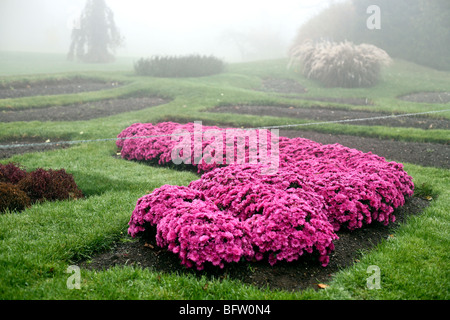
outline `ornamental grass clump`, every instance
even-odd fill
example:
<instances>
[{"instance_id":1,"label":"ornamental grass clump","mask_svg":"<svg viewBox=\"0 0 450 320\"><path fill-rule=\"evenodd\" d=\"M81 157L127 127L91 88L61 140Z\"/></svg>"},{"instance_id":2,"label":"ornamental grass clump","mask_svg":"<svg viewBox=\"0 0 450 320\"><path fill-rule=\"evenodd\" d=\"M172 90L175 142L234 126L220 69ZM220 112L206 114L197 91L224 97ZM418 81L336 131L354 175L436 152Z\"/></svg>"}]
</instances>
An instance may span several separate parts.
<instances>
[{"instance_id":1,"label":"ornamental grass clump","mask_svg":"<svg viewBox=\"0 0 450 320\"><path fill-rule=\"evenodd\" d=\"M272 265L280 261L293 261L306 254L316 256L323 266L328 265L330 254L334 249L334 241L338 238L335 232L343 228L353 231L375 222L387 225L395 220L395 209L403 205L414 192L412 178L404 170L402 164L387 161L381 157L337 144L325 145L306 139L279 137L279 167L276 174L263 174L261 170L265 163L205 163L201 161L190 163L202 176L187 186L163 186L138 200L130 219L128 232L134 237L138 235L156 235L157 244L178 255L185 266L201 269L208 263L222 267L227 263L248 260L266 260ZM117 145L125 159L152 161L161 164L167 163L177 142L167 136L181 129L190 134L188 145L195 146L191 133L194 124L183 125L172 123L136 124L122 131ZM211 140L199 134L197 138L203 151L211 144ZM207 126L205 130L215 128L220 134L237 131ZM153 135L148 138L137 138L147 135ZM146 232L153 227L154 232Z\"/></svg>"},{"instance_id":2,"label":"ornamental grass clump","mask_svg":"<svg viewBox=\"0 0 450 320\"><path fill-rule=\"evenodd\" d=\"M391 59L385 51L373 45L367 44L356 45L347 41L338 43L327 41L314 42L309 39L293 49L290 54L289 68L293 67L297 71L301 73L307 78L318 81L327 87L342 87L347 88L370 87L375 85L379 81L381 69L391 63Z\"/></svg>"}]
</instances>

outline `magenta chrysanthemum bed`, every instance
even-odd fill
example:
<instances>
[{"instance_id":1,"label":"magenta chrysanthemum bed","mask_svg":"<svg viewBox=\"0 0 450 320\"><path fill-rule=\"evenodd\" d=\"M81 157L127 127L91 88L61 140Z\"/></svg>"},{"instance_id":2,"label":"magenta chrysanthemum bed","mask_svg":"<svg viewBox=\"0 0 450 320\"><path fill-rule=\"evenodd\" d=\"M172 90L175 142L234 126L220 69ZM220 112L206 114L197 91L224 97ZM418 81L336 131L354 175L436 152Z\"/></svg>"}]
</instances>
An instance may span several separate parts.
<instances>
[{"instance_id":1,"label":"magenta chrysanthemum bed","mask_svg":"<svg viewBox=\"0 0 450 320\"><path fill-rule=\"evenodd\" d=\"M236 164L226 159L226 129L203 125L203 131L214 130L217 135L206 134L194 135L194 123L182 124L166 122L157 124L141 123L134 124L119 134L117 144L124 159L166 164L172 161L175 153L183 162L196 167L202 177L186 186L176 186L164 185L138 200L129 223L129 234L134 237L150 228L156 228L156 244L178 255L182 264L201 270L206 263L222 267L227 263L237 262L243 259L254 260L266 259L272 265L281 260L294 261L304 254L315 254L324 267L329 263L330 254L334 249L334 240L338 239L336 233L340 228L357 229L376 221L386 225L395 220L394 209L405 204L405 198L413 195L414 189L412 179L404 170L402 164L388 161L371 153L366 153L337 144L323 145L307 139L279 137L279 165L276 174L262 174L265 163ZM178 132L193 133L189 138L193 149L198 148L197 152L188 154L175 150L183 138L175 139L170 135ZM251 139L259 139L257 135L245 138L245 159L249 160L253 145ZM237 136L244 131L236 129L228 129L227 134L231 132ZM223 151L224 157L218 157L218 150ZM218 139L217 132L224 138ZM220 161L212 162L212 158Z\"/></svg>"}]
</instances>

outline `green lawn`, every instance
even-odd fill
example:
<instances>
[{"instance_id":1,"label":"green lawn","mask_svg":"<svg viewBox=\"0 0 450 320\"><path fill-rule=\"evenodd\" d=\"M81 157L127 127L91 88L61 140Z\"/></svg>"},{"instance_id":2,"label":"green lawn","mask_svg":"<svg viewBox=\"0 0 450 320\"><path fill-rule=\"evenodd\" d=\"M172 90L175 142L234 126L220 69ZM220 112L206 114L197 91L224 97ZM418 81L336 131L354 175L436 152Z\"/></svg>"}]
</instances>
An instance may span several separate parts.
<instances>
[{"instance_id":1,"label":"green lawn","mask_svg":"<svg viewBox=\"0 0 450 320\"><path fill-rule=\"evenodd\" d=\"M81 63L74 63L67 60L65 55L56 53L52 54L44 53L7 52L7 51L0 51L0 77L7 76L11 76L35 74L42 74L66 72L83 72L87 70L94 71L124 71L131 70L135 59L128 57L118 57L115 62L110 64L92 64L87 66Z\"/></svg>"},{"instance_id":2,"label":"green lawn","mask_svg":"<svg viewBox=\"0 0 450 320\"><path fill-rule=\"evenodd\" d=\"M393 236L362 256L358 263L337 273L327 290L292 292L262 290L231 280L215 280L175 274L163 274L134 266L116 267L106 271L81 270L81 290L67 289L67 268L81 258L87 259L95 253L108 248L114 241L128 241L127 224L137 199L162 184L185 185L198 177L194 173L144 165L113 158L116 151L115 142L79 143L69 149L16 156L0 162L18 161L28 168L64 168L75 177L77 183L87 196L84 200L37 204L23 212L0 215L0 299L296 299L449 299L450 278L449 255L450 171L405 163L405 168L414 179L418 192L432 192L433 200L421 215L412 217ZM410 103L396 99L399 95L417 91L441 91L450 89L450 73L440 72L398 60L383 75L383 81L372 89L325 89L299 75L286 70L286 61L280 60L227 65L226 73L202 78L170 79L137 77L133 73L132 59L120 59L113 65L84 65L67 63L62 55L0 53L0 84L79 76L120 81L124 86L114 89L82 94L0 100L0 111L92 101L138 94L154 94L173 99L167 105L88 121L62 122L0 123L0 141L23 137L75 140L113 138L134 122L154 122L173 117L182 119L255 126L280 125L307 122L307 120L206 113L202 111L220 104L246 103L250 104L263 103L289 104L298 108L327 103L293 100L276 95L253 90L261 85L262 79L269 76L295 79L309 88L308 97L367 97L376 102L374 106L356 106L333 104L337 108L369 110L405 113L450 109L450 104L428 104ZM449 130L428 130L331 124L318 126L305 126L298 129L412 141L449 142ZM381 290L367 289L367 267L377 265L381 272ZM450 111L433 115L450 119ZM207 280L208 290L203 289Z\"/></svg>"}]
</instances>

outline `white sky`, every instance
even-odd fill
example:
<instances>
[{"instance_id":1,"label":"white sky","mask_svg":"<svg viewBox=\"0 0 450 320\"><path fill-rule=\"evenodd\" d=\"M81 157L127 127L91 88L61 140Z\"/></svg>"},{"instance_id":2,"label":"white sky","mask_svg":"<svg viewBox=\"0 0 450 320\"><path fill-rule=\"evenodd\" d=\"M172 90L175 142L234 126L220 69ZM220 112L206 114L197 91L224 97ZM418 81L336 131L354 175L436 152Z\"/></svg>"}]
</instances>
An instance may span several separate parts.
<instances>
[{"instance_id":1,"label":"white sky","mask_svg":"<svg viewBox=\"0 0 450 320\"><path fill-rule=\"evenodd\" d=\"M289 46L301 24L330 4L341 0L221 0L161 0L157 1L141 0L105 0L115 15L115 22L126 40L126 46L118 51L117 55L140 56L149 56L155 54L186 54L190 53L213 54L221 58L233 60L251 59L261 47L270 47L270 43L261 45L256 44L256 38L271 38L274 47ZM0 50L16 51L67 52L70 41L70 23L85 4L87 0L0 0ZM287 48L280 48L279 52L272 53L273 55L282 54Z\"/></svg>"}]
</instances>

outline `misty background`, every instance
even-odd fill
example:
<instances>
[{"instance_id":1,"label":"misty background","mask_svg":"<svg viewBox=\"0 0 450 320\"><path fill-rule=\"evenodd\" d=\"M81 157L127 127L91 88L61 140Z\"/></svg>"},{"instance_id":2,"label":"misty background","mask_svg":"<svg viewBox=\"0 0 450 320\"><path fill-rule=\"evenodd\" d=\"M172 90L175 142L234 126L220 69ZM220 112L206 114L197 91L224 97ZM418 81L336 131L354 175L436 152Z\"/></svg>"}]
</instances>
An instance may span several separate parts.
<instances>
[{"instance_id":1,"label":"misty background","mask_svg":"<svg viewBox=\"0 0 450 320\"><path fill-rule=\"evenodd\" d=\"M157 55L169 55L198 54L213 55L230 62L235 62L285 57L300 26L331 5L341 2L340 0L282 0L278 1L262 0L230 0L226 1L196 0L182 0L152 1L138 0L105 0L114 13L116 25L125 39L125 45L117 50L116 55L135 57ZM72 29L76 25L76 21L87 0L0 0L0 51L23 52L68 53Z\"/></svg>"}]
</instances>

